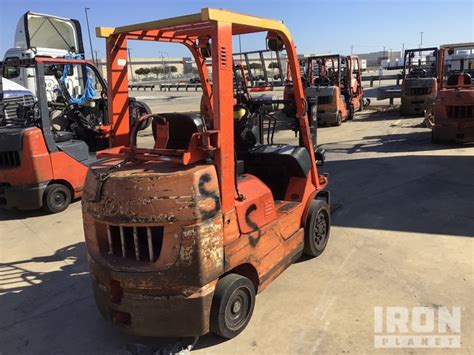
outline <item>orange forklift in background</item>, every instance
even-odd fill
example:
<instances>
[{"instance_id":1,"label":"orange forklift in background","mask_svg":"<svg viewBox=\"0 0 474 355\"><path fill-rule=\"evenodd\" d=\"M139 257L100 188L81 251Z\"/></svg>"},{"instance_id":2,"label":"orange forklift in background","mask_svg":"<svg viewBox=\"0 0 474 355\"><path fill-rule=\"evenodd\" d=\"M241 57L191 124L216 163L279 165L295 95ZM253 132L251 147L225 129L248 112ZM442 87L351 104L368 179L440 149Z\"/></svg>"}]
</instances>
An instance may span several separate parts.
<instances>
[{"instance_id":1,"label":"orange forklift in background","mask_svg":"<svg viewBox=\"0 0 474 355\"><path fill-rule=\"evenodd\" d=\"M111 114L119 120L127 116L128 85L127 68L119 63L126 59L129 40L138 40L180 43L190 50L197 65L209 118L189 113L155 113L151 115L155 141L153 150L137 147L135 138L137 126L132 129L130 146L90 167L82 200L85 237L91 278L97 305L103 316L130 333L143 336L199 336L211 331L225 338L232 338L241 332L249 322L255 305L255 296L304 253L311 256L319 256L327 245L330 227L329 193L325 189L328 183L327 176L318 174L309 128L306 103L295 47L289 32L282 22L223 10L207 8L196 14L114 28L97 28L97 35L106 39L110 94ZM246 127L257 123L248 121L246 115L234 117L235 109L232 51L232 37L255 33L267 34L268 48L286 52L293 80L295 115L301 137L301 145L279 144L260 144L242 134ZM206 57L212 64L212 86L206 67Z\"/></svg>"},{"instance_id":2,"label":"orange forklift in background","mask_svg":"<svg viewBox=\"0 0 474 355\"><path fill-rule=\"evenodd\" d=\"M322 124L340 126L344 120L352 120L356 111L362 110L364 106L363 97L363 90L361 80L361 65L358 56L343 56L336 54L332 55L314 56L305 58L306 72L305 76L307 83L305 90L308 101L317 101L317 110L318 122Z\"/></svg>"},{"instance_id":3,"label":"orange forklift in background","mask_svg":"<svg viewBox=\"0 0 474 355\"><path fill-rule=\"evenodd\" d=\"M22 210L38 209L42 207L53 214L66 209L73 198L81 197L88 166L98 160L100 153L115 147L127 145L129 141L129 119L124 120L117 115L108 115L107 86L97 69L92 63L81 59L50 58L38 56L30 59L10 58L3 63L0 78L18 73L23 69L34 68L36 83L36 98L27 90L2 90L0 122L0 207L15 208ZM130 120L135 120L144 113L149 112L149 107L132 99L128 103L130 107ZM79 78L80 87L71 85L70 77Z\"/></svg>"},{"instance_id":4,"label":"orange forklift in background","mask_svg":"<svg viewBox=\"0 0 474 355\"><path fill-rule=\"evenodd\" d=\"M438 50L435 46L430 48L422 48L405 50L403 74L403 81L401 87L401 102L400 111L401 115L423 115L426 110L430 109L435 101L437 93L437 68Z\"/></svg>"},{"instance_id":5,"label":"orange forklift in background","mask_svg":"<svg viewBox=\"0 0 474 355\"><path fill-rule=\"evenodd\" d=\"M439 51L438 66L438 91L436 100L429 118L432 122L432 140L434 143L449 142L474 142L474 84L473 80L474 72L474 43L462 43L460 44L450 44L441 46Z\"/></svg>"}]
</instances>

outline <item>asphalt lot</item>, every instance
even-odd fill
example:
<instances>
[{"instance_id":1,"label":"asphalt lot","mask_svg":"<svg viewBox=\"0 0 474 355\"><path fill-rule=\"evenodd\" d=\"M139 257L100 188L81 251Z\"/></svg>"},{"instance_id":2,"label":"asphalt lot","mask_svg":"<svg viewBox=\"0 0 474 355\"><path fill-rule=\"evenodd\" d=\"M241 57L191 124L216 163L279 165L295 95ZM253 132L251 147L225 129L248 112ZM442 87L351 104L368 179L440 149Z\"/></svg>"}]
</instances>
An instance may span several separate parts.
<instances>
[{"instance_id":1,"label":"asphalt lot","mask_svg":"<svg viewBox=\"0 0 474 355\"><path fill-rule=\"evenodd\" d=\"M401 118L395 110L378 111L369 110L357 114L355 120L338 127L320 128L319 139L327 151L327 163L321 170L330 174L330 188L334 205L338 207L333 214L331 236L327 249L319 258L301 260L290 267L258 297L254 315L247 329L236 338L226 342L211 335L200 338L193 351L205 353L425 353L427 349L374 349L374 306L414 307L425 306L437 310L442 307L462 307L461 347L447 352L465 354L474 353L474 260L474 146L432 145L429 130L422 125L423 118ZM146 339L127 336L102 320L95 306L89 281L83 237L80 201L76 201L65 212L55 215L0 211L0 354L25 353L152 354L173 344L176 340L162 339ZM199 103L199 95L191 92L147 93L140 92L137 96L145 99L155 112L186 111ZM292 134L280 134L277 139L293 138ZM150 139L146 131L142 138L144 145Z\"/></svg>"}]
</instances>

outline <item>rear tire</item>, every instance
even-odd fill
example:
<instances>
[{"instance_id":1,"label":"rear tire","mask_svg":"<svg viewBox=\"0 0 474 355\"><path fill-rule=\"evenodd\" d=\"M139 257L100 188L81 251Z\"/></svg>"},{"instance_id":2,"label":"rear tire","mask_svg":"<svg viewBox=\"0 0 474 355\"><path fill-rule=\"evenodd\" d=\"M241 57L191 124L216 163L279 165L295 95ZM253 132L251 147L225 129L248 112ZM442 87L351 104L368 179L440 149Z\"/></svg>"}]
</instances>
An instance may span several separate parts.
<instances>
[{"instance_id":1,"label":"rear tire","mask_svg":"<svg viewBox=\"0 0 474 355\"><path fill-rule=\"evenodd\" d=\"M43 197L43 209L48 212L53 213L58 213L64 211L68 207L70 203L72 198L70 189L66 185L56 183L50 185L45 189Z\"/></svg>"},{"instance_id":2,"label":"rear tire","mask_svg":"<svg viewBox=\"0 0 474 355\"><path fill-rule=\"evenodd\" d=\"M439 144L443 143L437 136L435 132L434 128L432 128L431 135L431 140L433 144Z\"/></svg>"},{"instance_id":3,"label":"rear tire","mask_svg":"<svg viewBox=\"0 0 474 355\"><path fill-rule=\"evenodd\" d=\"M313 200L311 203L308 213L307 221L305 226L304 237L304 246L303 253L312 257L318 257L324 250L326 248L330 233L330 209L328 203L323 200Z\"/></svg>"},{"instance_id":4,"label":"rear tire","mask_svg":"<svg viewBox=\"0 0 474 355\"><path fill-rule=\"evenodd\" d=\"M226 339L230 339L236 336L245 329L251 318L255 303L255 288L252 282L247 278L237 274L228 274L219 280L215 289L211 308L210 323L210 327L212 332Z\"/></svg>"},{"instance_id":5,"label":"rear tire","mask_svg":"<svg viewBox=\"0 0 474 355\"><path fill-rule=\"evenodd\" d=\"M336 115L336 121L334 125L337 126L341 126L342 124L342 116L340 112L339 111Z\"/></svg>"}]
</instances>

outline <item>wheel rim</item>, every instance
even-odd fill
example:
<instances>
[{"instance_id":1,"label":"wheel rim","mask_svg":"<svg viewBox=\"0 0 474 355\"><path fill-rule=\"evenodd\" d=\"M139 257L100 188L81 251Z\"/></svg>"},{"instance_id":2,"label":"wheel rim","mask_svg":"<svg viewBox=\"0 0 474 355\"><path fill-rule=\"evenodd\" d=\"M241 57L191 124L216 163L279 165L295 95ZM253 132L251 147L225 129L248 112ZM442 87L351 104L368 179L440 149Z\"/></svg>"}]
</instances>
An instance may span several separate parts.
<instances>
[{"instance_id":1,"label":"wheel rim","mask_svg":"<svg viewBox=\"0 0 474 355\"><path fill-rule=\"evenodd\" d=\"M327 217L325 213L321 211L321 212L318 213L313 229L313 238L315 247L319 250L321 250L324 246L326 242L328 233L328 222Z\"/></svg>"},{"instance_id":2,"label":"wheel rim","mask_svg":"<svg viewBox=\"0 0 474 355\"><path fill-rule=\"evenodd\" d=\"M61 191L58 191L54 193L52 197L52 201L55 207L58 208L62 208L67 202L67 197L65 193Z\"/></svg>"},{"instance_id":3,"label":"wheel rim","mask_svg":"<svg viewBox=\"0 0 474 355\"><path fill-rule=\"evenodd\" d=\"M246 322L248 318L250 311L251 307L250 300L250 292L246 287L242 287L235 290L232 294L226 306L225 313L225 321L228 328L235 331L241 328Z\"/></svg>"}]
</instances>

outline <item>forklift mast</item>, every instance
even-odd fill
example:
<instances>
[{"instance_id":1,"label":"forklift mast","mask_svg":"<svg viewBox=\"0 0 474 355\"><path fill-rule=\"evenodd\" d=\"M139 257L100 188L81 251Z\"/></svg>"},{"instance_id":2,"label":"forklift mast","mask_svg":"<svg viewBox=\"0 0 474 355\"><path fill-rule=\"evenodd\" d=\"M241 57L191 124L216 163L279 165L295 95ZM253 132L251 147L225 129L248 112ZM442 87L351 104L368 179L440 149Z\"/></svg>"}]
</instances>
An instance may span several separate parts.
<instances>
[{"instance_id":1,"label":"forklift mast","mask_svg":"<svg viewBox=\"0 0 474 355\"><path fill-rule=\"evenodd\" d=\"M423 70L429 69L429 72L426 72L426 76L431 77L437 77L438 57L438 47L425 47L427 48L409 49L405 50L404 58L403 71L403 80L409 75L411 71L414 67L419 70Z\"/></svg>"},{"instance_id":2,"label":"forklift mast","mask_svg":"<svg viewBox=\"0 0 474 355\"><path fill-rule=\"evenodd\" d=\"M311 56L306 58L307 64L307 69L306 71L311 85L314 85L315 77L323 76L328 78L329 72L329 68L332 68L333 73L337 71L336 81L334 83L335 86L340 86L342 77L342 69L341 56L337 54L338 55L331 55ZM315 70L316 64L318 72L316 74ZM327 64L330 63L330 66Z\"/></svg>"},{"instance_id":3,"label":"forklift mast","mask_svg":"<svg viewBox=\"0 0 474 355\"><path fill-rule=\"evenodd\" d=\"M220 180L223 213L229 212L233 208L235 195L234 182L235 176L233 124L233 83L232 36L251 32L272 31L279 35L284 43L290 65L296 108L296 115L300 123L300 134L313 162L311 171L312 181L318 188L320 184L315 165L314 154L307 117L307 110L295 46L289 32L279 21L269 20L262 20L261 26L254 26L259 21L252 21L250 17L221 10L203 8L202 13L190 16L178 17L170 24L165 20L114 28L100 27L96 29L97 36L106 39L109 109L113 122L125 121L128 116L128 88L127 55L128 41L133 40L156 41L164 41L184 44L191 52L196 63L202 84L204 100L208 107L213 129L204 133L204 140L211 142L211 136L216 140L213 145L201 147L205 150L213 150L215 162ZM117 139L128 140L128 127L124 123L115 133ZM206 58L212 55L212 87L206 66ZM195 24L200 26L199 32L194 29Z\"/></svg>"}]
</instances>

